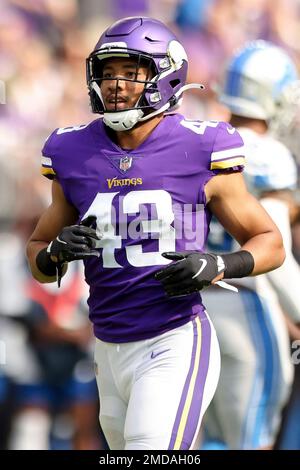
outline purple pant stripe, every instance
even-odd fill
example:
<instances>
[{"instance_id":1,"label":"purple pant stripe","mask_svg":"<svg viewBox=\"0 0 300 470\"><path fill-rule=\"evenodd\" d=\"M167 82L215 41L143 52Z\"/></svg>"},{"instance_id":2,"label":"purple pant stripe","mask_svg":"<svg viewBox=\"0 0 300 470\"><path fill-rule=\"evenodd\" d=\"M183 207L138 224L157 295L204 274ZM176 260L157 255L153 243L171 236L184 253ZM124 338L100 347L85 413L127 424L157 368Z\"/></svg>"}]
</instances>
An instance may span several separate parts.
<instances>
[{"instance_id":1,"label":"purple pant stripe","mask_svg":"<svg viewBox=\"0 0 300 470\"><path fill-rule=\"evenodd\" d=\"M202 407L204 389L208 371L210 354L211 336L211 327L209 321L207 319L201 323L202 334L200 363L195 383L192 400L187 421L185 428L181 446L181 450L189 449L197 430Z\"/></svg>"},{"instance_id":2,"label":"purple pant stripe","mask_svg":"<svg viewBox=\"0 0 300 470\"><path fill-rule=\"evenodd\" d=\"M210 325L208 320L207 320L204 312L199 312L200 325L202 332L201 336L202 338L201 342L200 361L199 367L196 378L190 409L184 431L183 438L180 448L183 449L188 449L192 443L198 424L201 409L204 386L208 368L210 347ZM168 449L173 449L175 444L182 415L185 405L190 384L191 379L195 366L195 359L197 347L200 340L198 336L197 325L195 320L193 320L193 326L194 336L193 343L190 366L184 386L180 401L175 420Z\"/></svg>"}]
</instances>

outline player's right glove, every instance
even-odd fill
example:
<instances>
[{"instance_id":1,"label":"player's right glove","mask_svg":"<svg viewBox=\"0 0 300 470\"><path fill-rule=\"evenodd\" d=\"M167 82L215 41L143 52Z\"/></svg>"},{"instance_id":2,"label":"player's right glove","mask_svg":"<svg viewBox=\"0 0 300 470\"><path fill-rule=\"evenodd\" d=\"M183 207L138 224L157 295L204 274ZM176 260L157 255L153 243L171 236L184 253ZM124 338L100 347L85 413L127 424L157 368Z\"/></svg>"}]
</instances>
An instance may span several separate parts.
<instances>
[{"instance_id":1,"label":"player's right glove","mask_svg":"<svg viewBox=\"0 0 300 470\"><path fill-rule=\"evenodd\" d=\"M97 234L94 227L96 219L96 216L89 216L78 225L68 226L63 229L57 237L57 238L50 243L47 248L43 248L36 256L36 263L38 270L46 276L51 278L56 276L58 286L60 288L61 280L67 269L67 262L77 260L85 259L94 256L98 257L101 255L96 248L96 242L102 238L102 236Z\"/></svg>"},{"instance_id":2,"label":"player's right glove","mask_svg":"<svg viewBox=\"0 0 300 470\"><path fill-rule=\"evenodd\" d=\"M92 227L96 219L94 216L89 216L80 223L82 224L64 227L56 239L49 244L47 248L47 252L53 262L62 264L71 261L85 259L94 256L99 257L100 253L96 248L96 241L102 239L96 234L96 229Z\"/></svg>"}]
</instances>

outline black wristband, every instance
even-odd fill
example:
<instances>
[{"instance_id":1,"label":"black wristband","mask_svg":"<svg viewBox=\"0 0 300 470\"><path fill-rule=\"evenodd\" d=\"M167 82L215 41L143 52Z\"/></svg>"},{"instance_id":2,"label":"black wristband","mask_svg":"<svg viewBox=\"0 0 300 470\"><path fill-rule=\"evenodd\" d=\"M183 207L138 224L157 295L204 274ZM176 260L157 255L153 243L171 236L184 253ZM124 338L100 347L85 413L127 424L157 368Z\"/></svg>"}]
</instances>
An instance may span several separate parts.
<instances>
[{"instance_id":1,"label":"black wristband","mask_svg":"<svg viewBox=\"0 0 300 470\"><path fill-rule=\"evenodd\" d=\"M44 248L37 254L36 259L36 264L39 270L45 275L50 277L56 276L56 270L57 264L51 260L49 253L47 253L47 248Z\"/></svg>"},{"instance_id":2,"label":"black wristband","mask_svg":"<svg viewBox=\"0 0 300 470\"><path fill-rule=\"evenodd\" d=\"M254 259L251 253L245 250L242 250L237 252L228 254L220 255L224 261L226 268L224 272L224 278L240 278L248 276L251 274L254 268Z\"/></svg>"}]
</instances>

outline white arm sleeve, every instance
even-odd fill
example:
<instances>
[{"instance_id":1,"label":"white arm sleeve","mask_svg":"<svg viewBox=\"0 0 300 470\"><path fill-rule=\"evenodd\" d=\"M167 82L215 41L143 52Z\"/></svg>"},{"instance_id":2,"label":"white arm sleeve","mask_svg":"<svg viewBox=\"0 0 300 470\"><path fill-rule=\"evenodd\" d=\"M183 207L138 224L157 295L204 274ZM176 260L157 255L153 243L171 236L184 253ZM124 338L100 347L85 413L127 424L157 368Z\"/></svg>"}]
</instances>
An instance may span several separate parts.
<instances>
[{"instance_id":1,"label":"white arm sleeve","mask_svg":"<svg viewBox=\"0 0 300 470\"><path fill-rule=\"evenodd\" d=\"M286 258L282 266L279 268L266 274L269 281L276 291L280 303L283 309L292 320L296 323L300 323L300 267L293 255L292 250L292 241L288 205L284 202L274 198L262 198L260 202L276 224L281 233L286 253Z\"/></svg>"}]
</instances>

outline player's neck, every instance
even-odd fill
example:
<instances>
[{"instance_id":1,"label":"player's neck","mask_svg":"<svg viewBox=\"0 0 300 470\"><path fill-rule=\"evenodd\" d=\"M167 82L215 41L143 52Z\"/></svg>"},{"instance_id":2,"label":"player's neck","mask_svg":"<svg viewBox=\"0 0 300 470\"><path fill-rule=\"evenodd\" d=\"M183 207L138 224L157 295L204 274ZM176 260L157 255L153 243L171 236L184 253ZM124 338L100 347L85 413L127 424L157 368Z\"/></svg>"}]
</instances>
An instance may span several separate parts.
<instances>
[{"instance_id":1,"label":"player's neck","mask_svg":"<svg viewBox=\"0 0 300 470\"><path fill-rule=\"evenodd\" d=\"M264 134L267 132L268 128L267 124L264 120L249 118L238 116L233 114L230 120L230 124L234 127L244 127L248 128L252 130L258 134Z\"/></svg>"},{"instance_id":2,"label":"player's neck","mask_svg":"<svg viewBox=\"0 0 300 470\"><path fill-rule=\"evenodd\" d=\"M143 122L137 124L134 128L127 131L115 132L113 134L114 139L118 145L122 148L127 149L135 149L144 142L154 129L163 119L163 114L161 114Z\"/></svg>"}]
</instances>

